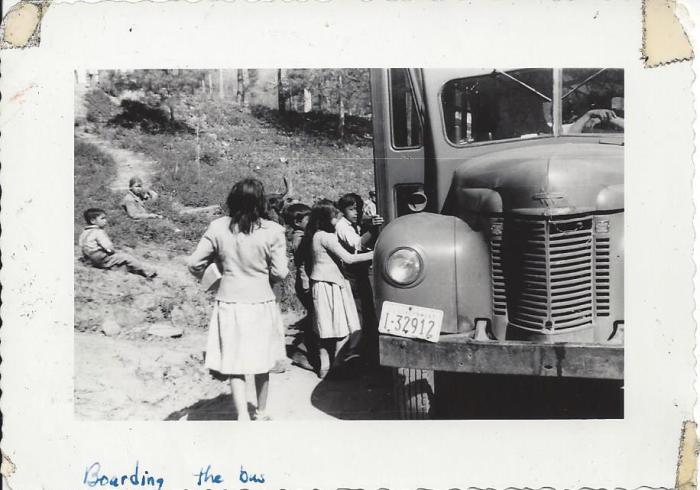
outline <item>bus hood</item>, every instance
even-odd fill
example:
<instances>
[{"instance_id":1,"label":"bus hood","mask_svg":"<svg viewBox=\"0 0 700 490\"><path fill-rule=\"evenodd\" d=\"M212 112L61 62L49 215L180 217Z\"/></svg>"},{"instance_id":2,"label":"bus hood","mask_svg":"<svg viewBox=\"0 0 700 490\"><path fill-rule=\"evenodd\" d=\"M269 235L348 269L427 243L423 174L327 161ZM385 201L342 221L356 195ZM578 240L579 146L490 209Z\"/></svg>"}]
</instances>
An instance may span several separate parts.
<instances>
[{"instance_id":1,"label":"bus hood","mask_svg":"<svg viewBox=\"0 0 700 490\"><path fill-rule=\"evenodd\" d=\"M467 160L456 169L452 186L453 198L448 200L448 208L455 205L457 209L446 209L448 214L461 215L465 213L492 214L515 212L520 214L547 215L621 211L624 207L623 147L615 144L601 144L596 139L595 143L552 143L514 148L493 152Z\"/></svg>"}]
</instances>

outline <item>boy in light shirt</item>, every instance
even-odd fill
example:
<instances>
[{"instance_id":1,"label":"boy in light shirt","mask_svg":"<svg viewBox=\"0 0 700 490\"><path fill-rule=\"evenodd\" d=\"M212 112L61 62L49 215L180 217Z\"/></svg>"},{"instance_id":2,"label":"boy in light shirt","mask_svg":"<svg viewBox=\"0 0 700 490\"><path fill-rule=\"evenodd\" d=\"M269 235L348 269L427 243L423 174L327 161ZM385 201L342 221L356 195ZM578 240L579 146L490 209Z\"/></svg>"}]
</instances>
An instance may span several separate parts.
<instances>
[{"instance_id":1,"label":"boy in light shirt","mask_svg":"<svg viewBox=\"0 0 700 490\"><path fill-rule=\"evenodd\" d=\"M369 263L361 263L360 264L344 265L341 269L345 278L349 281L361 324L366 362L371 366L378 366L378 338L377 321L371 285L369 278ZM335 224L336 234L342 246L349 252L353 254L371 250L377 238L383 218L376 215L372 217L369 231L361 235L359 227L363 209L363 202L359 194L349 193L342 196L337 202L337 206L343 217Z\"/></svg>"},{"instance_id":2,"label":"boy in light shirt","mask_svg":"<svg viewBox=\"0 0 700 490\"><path fill-rule=\"evenodd\" d=\"M107 218L104 210L97 208L89 208L84 213L84 218L87 224L80 236L78 243L85 259L97 268L108 269L117 266L125 265L129 272L141 275L150 279L157 275L156 271L143 263L131 255L124 252L115 250L109 237L104 229L107 225Z\"/></svg>"}]
</instances>

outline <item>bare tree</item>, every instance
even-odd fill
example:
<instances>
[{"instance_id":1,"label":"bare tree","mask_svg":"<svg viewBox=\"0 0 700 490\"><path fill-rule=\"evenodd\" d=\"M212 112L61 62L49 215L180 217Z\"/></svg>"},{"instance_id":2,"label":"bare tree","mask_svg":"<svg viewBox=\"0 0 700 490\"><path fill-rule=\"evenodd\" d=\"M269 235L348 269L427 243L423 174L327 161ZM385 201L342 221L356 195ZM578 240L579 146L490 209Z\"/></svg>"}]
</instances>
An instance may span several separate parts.
<instances>
[{"instance_id":1,"label":"bare tree","mask_svg":"<svg viewBox=\"0 0 700 490\"><path fill-rule=\"evenodd\" d=\"M278 103L278 108L279 112L285 112L286 110L287 93L286 84L286 74L284 69L278 69L277 74L277 81Z\"/></svg>"},{"instance_id":2,"label":"bare tree","mask_svg":"<svg viewBox=\"0 0 700 490\"><path fill-rule=\"evenodd\" d=\"M245 100L246 90L245 84L244 69L237 69L237 87L236 100L237 104L241 105L241 106L245 104Z\"/></svg>"},{"instance_id":3,"label":"bare tree","mask_svg":"<svg viewBox=\"0 0 700 490\"><path fill-rule=\"evenodd\" d=\"M344 137L345 121L345 96L343 88L343 76L342 71L339 71L337 80L338 88L338 103L339 107L338 124L338 135L341 140Z\"/></svg>"}]
</instances>

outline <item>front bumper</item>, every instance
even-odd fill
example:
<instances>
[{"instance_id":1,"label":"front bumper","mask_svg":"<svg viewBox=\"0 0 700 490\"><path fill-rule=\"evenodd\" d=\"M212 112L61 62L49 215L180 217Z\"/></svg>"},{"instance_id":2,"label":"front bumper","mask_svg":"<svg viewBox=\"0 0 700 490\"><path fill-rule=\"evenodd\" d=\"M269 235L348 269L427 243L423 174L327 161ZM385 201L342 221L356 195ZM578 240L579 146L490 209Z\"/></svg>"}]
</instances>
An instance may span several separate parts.
<instances>
[{"instance_id":1,"label":"front bumper","mask_svg":"<svg viewBox=\"0 0 700 490\"><path fill-rule=\"evenodd\" d=\"M399 368L408 368L461 373L517 375L624 380L624 348L620 345L583 344L579 343L542 343L519 341L475 341L466 334L447 334L441 336L439 342L433 343L381 334L379 340L380 359L382 365Z\"/></svg>"}]
</instances>

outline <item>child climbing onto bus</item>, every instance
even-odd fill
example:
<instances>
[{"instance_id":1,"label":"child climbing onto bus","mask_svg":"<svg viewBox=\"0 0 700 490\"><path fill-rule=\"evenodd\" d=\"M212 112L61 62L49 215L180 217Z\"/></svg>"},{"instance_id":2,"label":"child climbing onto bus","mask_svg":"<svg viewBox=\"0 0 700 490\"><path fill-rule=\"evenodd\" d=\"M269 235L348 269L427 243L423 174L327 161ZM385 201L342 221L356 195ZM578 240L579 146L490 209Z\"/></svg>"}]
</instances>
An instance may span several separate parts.
<instances>
[{"instance_id":1,"label":"child climbing onto bus","mask_svg":"<svg viewBox=\"0 0 700 490\"><path fill-rule=\"evenodd\" d=\"M339 211L329 201L322 201L314 206L311 211L305 235L307 259L311 265L311 289L314 312L314 326L319 338L319 354L320 358L319 377L324 378L331 368L337 368L340 364L339 359L346 360L355 355L360 333L360 325L350 285L341 272L338 262L353 264L371 261L372 253L350 254L341 246L335 233L335 224L339 218Z\"/></svg>"},{"instance_id":2,"label":"child climbing onto bus","mask_svg":"<svg viewBox=\"0 0 700 490\"><path fill-rule=\"evenodd\" d=\"M84 258L97 268L108 269L117 266L125 265L129 272L141 275L150 279L157 275L156 271L131 255L124 252L114 250L112 242L104 229L107 225L106 212L99 208L88 208L83 215L87 224L80 236L78 242Z\"/></svg>"},{"instance_id":3,"label":"child climbing onto bus","mask_svg":"<svg viewBox=\"0 0 700 490\"><path fill-rule=\"evenodd\" d=\"M369 278L369 264L344 264L342 268L343 275L350 285L362 331L363 343L362 349L365 363L371 366L377 366L379 361L377 320L371 285ZM348 253L359 254L372 248L378 236L379 227L384 222L381 216L373 215L368 222L368 231L362 234L359 227L363 209L363 202L360 196L354 193L349 193L342 196L338 201L338 208L342 214L335 226L336 234L340 244Z\"/></svg>"}]
</instances>

